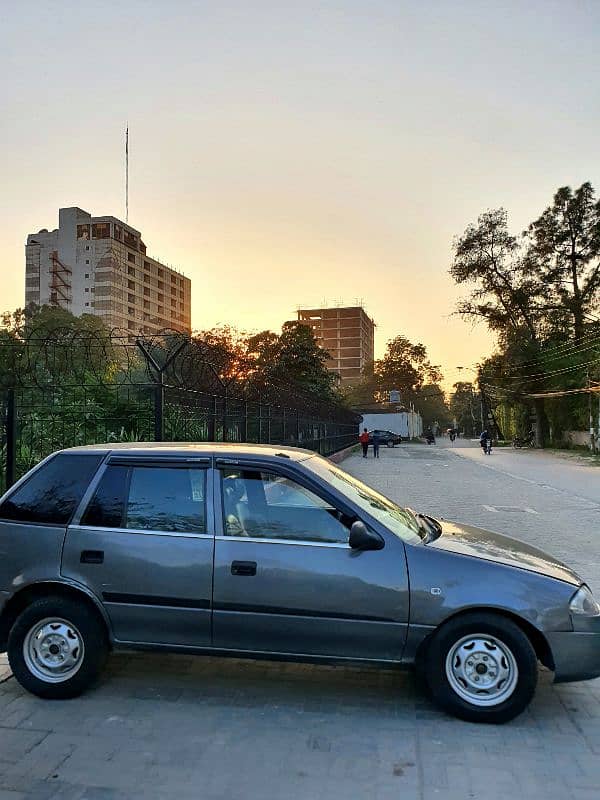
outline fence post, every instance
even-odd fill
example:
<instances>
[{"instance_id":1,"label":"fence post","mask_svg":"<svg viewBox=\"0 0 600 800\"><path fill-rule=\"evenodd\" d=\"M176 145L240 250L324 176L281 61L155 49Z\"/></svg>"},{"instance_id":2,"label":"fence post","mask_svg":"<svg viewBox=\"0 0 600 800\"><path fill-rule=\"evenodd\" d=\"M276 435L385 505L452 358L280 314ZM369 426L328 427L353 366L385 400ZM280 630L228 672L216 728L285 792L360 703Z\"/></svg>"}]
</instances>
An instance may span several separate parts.
<instances>
[{"instance_id":1,"label":"fence post","mask_svg":"<svg viewBox=\"0 0 600 800\"><path fill-rule=\"evenodd\" d=\"M248 442L248 403L246 399L244 399L243 404L243 412L242 429L241 433L243 442Z\"/></svg>"},{"instance_id":2,"label":"fence post","mask_svg":"<svg viewBox=\"0 0 600 800\"><path fill-rule=\"evenodd\" d=\"M156 442L162 442L164 439L164 386L162 373L159 373L159 381L155 388L154 428L154 437Z\"/></svg>"},{"instance_id":3,"label":"fence post","mask_svg":"<svg viewBox=\"0 0 600 800\"><path fill-rule=\"evenodd\" d=\"M223 400L223 411L222 424L223 428L222 439L223 443L228 441L228 407L227 390L225 389Z\"/></svg>"},{"instance_id":4,"label":"fence post","mask_svg":"<svg viewBox=\"0 0 600 800\"><path fill-rule=\"evenodd\" d=\"M5 422L6 444L6 489L10 488L15 482L16 468L16 412L15 389L10 387L7 391L6 416Z\"/></svg>"},{"instance_id":5,"label":"fence post","mask_svg":"<svg viewBox=\"0 0 600 800\"><path fill-rule=\"evenodd\" d=\"M298 445L300 442L300 413L298 408L296 411L296 441Z\"/></svg>"},{"instance_id":6,"label":"fence post","mask_svg":"<svg viewBox=\"0 0 600 800\"><path fill-rule=\"evenodd\" d=\"M270 444L271 442L271 417L272 407L270 403L269 403L268 407L267 430L267 443Z\"/></svg>"},{"instance_id":7,"label":"fence post","mask_svg":"<svg viewBox=\"0 0 600 800\"><path fill-rule=\"evenodd\" d=\"M213 395L212 402L212 409L210 413L209 420L208 437L209 441L214 442L215 440L216 423L217 409L217 399L216 395Z\"/></svg>"}]
</instances>

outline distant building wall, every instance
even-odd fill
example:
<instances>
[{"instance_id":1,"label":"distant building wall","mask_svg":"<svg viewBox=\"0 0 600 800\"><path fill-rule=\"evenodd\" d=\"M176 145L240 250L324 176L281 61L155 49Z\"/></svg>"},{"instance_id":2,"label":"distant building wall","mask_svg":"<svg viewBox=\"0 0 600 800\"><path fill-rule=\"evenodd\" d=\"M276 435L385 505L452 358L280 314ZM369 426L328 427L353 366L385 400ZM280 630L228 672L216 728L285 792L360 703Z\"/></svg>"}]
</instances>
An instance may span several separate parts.
<instances>
[{"instance_id":1,"label":"distant building wall","mask_svg":"<svg viewBox=\"0 0 600 800\"><path fill-rule=\"evenodd\" d=\"M365 427L370 431L375 429L384 430L389 430L402 436L408 438L416 438L422 436L422 420L421 415L413 411L382 413L372 413L359 411L362 415L363 421L359 426L359 432Z\"/></svg>"},{"instance_id":2,"label":"distant building wall","mask_svg":"<svg viewBox=\"0 0 600 800\"><path fill-rule=\"evenodd\" d=\"M329 370L339 375L343 385L358 384L365 366L374 360L374 335L375 323L359 305L339 308L302 309L297 312L299 322L311 328L320 347L327 351L330 357L326 365Z\"/></svg>"},{"instance_id":3,"label":"distant building wall","mask_svg":"<svg viewBox=\"0 0 600 800\"><path fill-rule=\"evenodd\" d=\"M565 431L563 434L563 440L567 443L573 446L590 446L590 435L589 431Z\"/></svg>"},{"instance_id":4,"label":"distant building wall","mask_svg":"<svg viewBox=\"0 0 600 800\"><path fill-rule=\"evenodd\" d=\"M51 231L44 229L27 237L26 254L25 304L51 305L65 309L77 316L87 313L102 317L108 326L153 334L165 329L191 332L191 281L177 271L148 256L140 232L112 216L92 217L87 211L75 207L59 209L59 227Z\"/></svg>"}]
</instances>

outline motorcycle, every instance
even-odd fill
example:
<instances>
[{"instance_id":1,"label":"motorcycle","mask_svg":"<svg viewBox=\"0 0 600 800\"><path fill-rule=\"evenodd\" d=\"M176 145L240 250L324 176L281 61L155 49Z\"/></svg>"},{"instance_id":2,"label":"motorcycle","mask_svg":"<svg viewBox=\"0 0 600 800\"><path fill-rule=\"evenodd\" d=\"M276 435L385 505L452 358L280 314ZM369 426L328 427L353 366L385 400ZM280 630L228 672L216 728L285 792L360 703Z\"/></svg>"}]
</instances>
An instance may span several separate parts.
<instances>
[{"instance_id":1,"label":"motorcycle","mask_svg":"<svg viewBox=\"0 0 600 800\"><path fill-rule=\"evenodd\" d=\"M522 448L526 447L533 448L535 447L535 435L534 431L530 431L525 437L521 437L515 436L512 442L513 447L518 448Z\"/></svg>"},{"instance_id":2,"label":"motorcycle","mask_svg":"<svg viewBox=\"0 0 600 800\"><path fill-rule=\"evenodd\" d=\"M433 433L432 432L428 432L425 434L425 438L428 445L433 444L435 444L435 437Z\"/></svg>"}]
</instances>

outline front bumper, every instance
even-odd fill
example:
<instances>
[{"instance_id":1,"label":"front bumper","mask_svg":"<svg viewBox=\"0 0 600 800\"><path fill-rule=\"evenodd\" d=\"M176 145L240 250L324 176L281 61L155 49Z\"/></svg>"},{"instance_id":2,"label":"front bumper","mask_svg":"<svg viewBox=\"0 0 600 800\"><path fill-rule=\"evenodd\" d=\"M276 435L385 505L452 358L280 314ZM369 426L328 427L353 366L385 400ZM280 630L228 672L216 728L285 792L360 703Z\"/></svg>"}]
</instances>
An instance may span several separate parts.
<instances>
[{"instance_id":1,"label":"front bumper","mask_svg":"<svg viewBox=\"0 0 600 800\"><path fill-rule=\"evenodd\" d=\"M600 617L579 617L573 619L574 630L570 632L559 632L545 633L552 652L554 662L555 682L581 681L600 677Z\"/></svg>"}]
</instances>

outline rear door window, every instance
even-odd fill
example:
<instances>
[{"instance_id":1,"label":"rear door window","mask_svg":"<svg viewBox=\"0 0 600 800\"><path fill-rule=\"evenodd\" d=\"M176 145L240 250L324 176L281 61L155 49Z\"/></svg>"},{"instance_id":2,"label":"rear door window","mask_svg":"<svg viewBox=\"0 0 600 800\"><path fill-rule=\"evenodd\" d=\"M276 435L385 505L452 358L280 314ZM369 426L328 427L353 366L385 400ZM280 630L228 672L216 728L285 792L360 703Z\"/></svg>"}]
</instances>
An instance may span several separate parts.
<instances>
[{"instance_id":1,"label":"rear door window","mask_svg":"<svg viewBox=\"0 0 600 800\"><path fill-rule=\"evenodd\" d=\"M102 453L58 453L33 473L29 479L8 496L0 506L0 519L23 522L67 525L104 456Z\"/></svg>"},{"instance_id":2,"label":"rear door window","mask_svg":"<svg viewBox=\"0 0 600 800\"><path fill-rule=\"evenodd\" d=\"M105 470L95 493L80 522L86 526L186 533L206 533L206 470L202 468L142 466L111 466Z\"/></svg>"}]
</instances>

